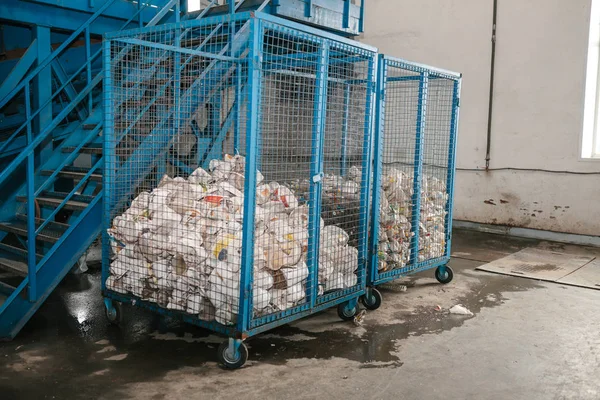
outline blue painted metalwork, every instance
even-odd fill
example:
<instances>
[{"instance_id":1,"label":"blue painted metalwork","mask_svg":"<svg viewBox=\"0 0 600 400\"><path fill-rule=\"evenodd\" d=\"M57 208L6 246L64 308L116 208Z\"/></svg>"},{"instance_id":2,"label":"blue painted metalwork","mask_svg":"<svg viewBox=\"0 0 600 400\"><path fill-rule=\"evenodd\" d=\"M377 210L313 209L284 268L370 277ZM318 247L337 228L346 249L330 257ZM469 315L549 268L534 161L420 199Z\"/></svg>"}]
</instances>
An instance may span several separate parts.
<instances>
[{"instance_id":1,"label":"blue painted metalwork","mask_svg":"<svg viewBox=\"0 0 600 400\"><path fill-rule=\"evenodd\" d=\"M446 208L446 217L445 221L446 229L446 248L445 253L446 257L450 257L451 253L452 231L452 221L454 197L454 183L455 175L457 136L459 116L461 81L459 80L454 81L452 103L451 130L449 144L448 171L446 185L449 197Z\"/></svg>"},{"instance_id":2,"label":"blue painted metalwork","mask_svg":"<svg viewBox=\"0 0 600 400\"><path fill-rule=\"evenodd\" d=\"M359 25L359 32L362 33L364 32L364 20L365 4L365 0L361 0L360 8Z\"/></svg>"},{"instance_id":3,"label":"blue painted metalwork","mask_svg":"<svg viewBox=\"0 0 600 400\"><path fill-rule=\"evenodd\" d=\"M380 226L381 186L383 171L383 146L385 122L385 85L387 74L387 65L383 55L378 55L378 63L376 85L375 132L374 130L373 165L373 188L371 218L371 233L369 242L371 253L369 258L370 262L368 269L367 283L370 285L377 281L378 265L378 241Z\"/></svg>"},{"instance_id":4,"label":"blue painted metalwork","mask_svg":"<svg viewBox=\"0 0 600 400\"><path fill-rule=\"evenodd\" d=\"M254 232L256 197L256 178L258 151L259 121L255 116L259 115L260 89L262 78L260 68L260 55L262 44L262 26L261 21L256 19L251 21L250 27L251 49L249 65L248 84L249 91L247 113L246 163L244 189L247 197L244 203L242 254L242 260L243 266L240 278L240 294L239 308L240 314L237 327L238 331L243 332L247 331L250 323L252 307L252 289L254 262Z\"/></svg>"},{"instance_id":5,"label":"blue painted metalwork","mask_svg":"<svg viewBox=\"0 0 600 400\"><path fill-rule=\"evenodd\" d=\"M419 249L419 229L421 202L421 190L423 175L423 162L424 138L426 118L427 95L427 91L429 79L429 72L424 72L420 74L419 87L419 92L417 114L416 138L414 164L413 195L412 203L414 208L412 215L413 236L411 242L411 257L410 262L415 265L418 261Z\"/></svg>"},{"instance_id":6,"label":"blue painted metalwork","mask_svg":"<svg viewBox=\"0 0 600 400\"><path fill-rule=\"evenodd\" d=\"M27 240L28 262L29 289L28 293L29 301L34 302L36 299L37 290L36 267L36 255L35 228L35 206L33 201L34 197L34 174L35 170L34 163L34 153L30 152L27 157L27 165L26 169L27 179L27 198L28 202L27 215ZM30 95L29 86L25 86L25 96L26 118L30 121ZM27 126L27 142L31 143L33 139L33 135L32 131L31 122Z\"/></svg>"},{"instance_id":7,"label":"blue painted metalwork","mask_svg":"<svg viewBox=\"0 0 600 400\"><path fill-rule=\"evenodd\" d=\"M363 133L363 152L361 193L359 225L360 244L358 257L359 261L359 269L360 273L358 282L359 286L365 287L366 281L366 270L368 267L368 244L369 214L370 194L372 182L371 168L373 159L372 158L374 140L373 117L372 112L374 109L377 71L378 65L378 59L374 57L368 60L368 72L367 70L368 83L366 87L366 98L365 102L366 106Z\"/></svg>"},{"instance_id":8,"label":"blue painted metalwork","mask_svg":"<svg viewBox=\"0 0 600 400\"><path fill-rule=\"evenodd\" d=\"M456 73L437 68L380 55L379 64L376 112L376 128L374 150L374 168L371 222L372 230L370 242L370 260L368 286L380 285L406 275L438 267L444 269L450 258L452 219L453 191L455 168L455 155L461 75ZM386 135L386 121L394 121L396 112L406 113L411 100L406 92L401 91L402 85L413 85L419 82L419 95L416 101L416 113L413 118L417 121L413 140L415 144L413 167L412 225L411 254L409 262L403 267L382 272L378 270L381 249L377 248L380 226L380 207L381 201L384 152L386 141L392 139ZM437 258L427 259L419 256L419 233L421 221L421 189L426 167L432 169L431 164L425 164L423 157L428 154L432 157L443 158L444 165L447 200L444 207L446 213L443 221L445 230L445 245L443 255ZM447 139L450 148L434 148L435 144ZM427 100L432 96L437 96L434 100L435 109L428 107ZM397 128L390 124L388 135L392 135ZM401 104L392 102L402 97L406 93L406 97ZM388 97L388 92L393 93L392 101ZM395 162L388 159L389 164ZM388 153L387 157L394 157Z\"/></svg>"},{"instance_id":9,"label":"blue painted metalwork","mask_svg":"<svg viewBox=\"0 0 600 400\"><path fill-rule=\"evenodd\" d=\"M103 242L102 251L102 260L101 287L103 294L106 289L105 283L108 278L109 272L110 246L105 244L111 242L107 232L111 225L111 205L114 201L113 196L113 184L116 172L113 166L117 164L117 160L115 152L116 141L111 140L102 140L103 146L104 169L102 181L104 197L102 227L102 238ZM104 118L104 132L105 138L111 138L115 136L113 116L114 116L113 81L111 69L111 43L108 39L103 42L103 61L104 85L103 102L105 111Z\"/></svg>"},{"instance_id":10,"label":"blue painted metalwork","mask_svg":"<svg viewBox=\"0 0 600 400\"><path fill-rule=\"evenodd\" d=\"M308 244L307 263L309 270L308 282L316 282L318 279L318 269L321 205L322 179L324 174L323 169L323 151L327 104L328 72L328 66L330 46L329 42L320 42L320 55L316 75L314 103L314 119L312 137L310 196L309 205L309 220L308 231L314 233L309 236ZM307 287L307 297L311 308L315 306L317 294L317 285L312 284Z\"/></svg>"},{"instance_id":11,"label":"blue painted metalwork","mask_svg":"<svg viewBox=\"0 0 600 400\"><path fill-rule=\"evenodd\" d=\"M52 51L50 44L53 33L47 26L34 26L36 37L22 62L16 64L24 78L3 86L3 94L0 98L0 109L10 103L24 102L23 113L13 134L0 145L0 158L8 151L22 150L0 170L0 185L11 188L9 193L3 193L2 218L25 222L26 231L16 237L25 249L21 255L28 264L28 274L10 294L0 309L0 338L13 338L98 235L101 225L102 195L95 195L96 183L91 179L103 162L102 156L92 155L92 167L78 177L72 187L58 193L57 179L66 168L70 167L87 146L99 143L102 124L99 118L103 113L103 107L97 104L99 87L103 77L98 64L101 49L93 52L100 45L92 43L91 34L102 33L110 6L121 7L123 2L107 0L80 26L73 27L74 33L66 38L56 50ZM88 206L71 214L67 225L54 222L55 216L70 204L72 199L76 199L80 208L82 202L90 202ZM123 28L149 8L149 3L134 5L136 12L123 24L128 15L119 15L117 29ZM11 180L25 163L26 182L18 184L13 192ZM40 202L39 212L36 203L37 197L56 196L57 200L52 207ZM82 34L84 45L72 59L69 50ZM77 71L70 69L68 74L62 65L66 58L78 65ZM2 13L2 18L11 18L23 12L19 7L13 7L9 13ZM172 14L170 10L152 7L151 16ZM36 67L30 68L31 52L35 53ZM53 150L52 138L64 138ZM52 71L56 79L56 91L52 91ZM16 195L26 206L15 206ZM71 14L59 6L58 15ZM49 17L45 16L29 17L37 20ZM62 95L67 95L68 102L62 102ZM10 286L2 285L2 289L10 290ZM175 14L180 8L175 4ZM6 234L2 229L0 239ZM33 4L29 13L37 6ZM54 34L55 39L63 36ZM69 29L71 25L60 27ZM51 8L37 4L45 9Z\"/></svg>"},{"instance_id":12,"label":"blue painted metalwork","mask_svg":"<svg viewBox=\"0 0 600 400\"><path fill-rule=\"evenodd\" d=\"M153 27L106 35L104 60L105 114L104 138L105 168L103 185L105 192L102 288L105 297L135 304L238 339L247 337L345 302L349 308L355 308L358 297L364 294L367 244L367 233L373 139L372 114L377 63L376 50L369 46L260 12L253 14L232 12L230 2L227 15ZM150 117L145 111L135 113L123 128L115 131L114 117L127 111L120 106L137 82L133 81L123 84L118 78L113 80L110 71L122 59L119 55L120 43L140 49L156 49L203 58L207 64L174 103L181 114L176 120L187 121L196 110L209 105L209 127L205 133L196 127L199 152L204 151L203 165L208 161L213 148L221 145L221 138L233 129L233 149L245 155L244 192L239 300L235 325L225 326L180 312L167 310L135 296L116 293L106 287L110 264L109 255L110 239L106 232L116 214L120 213L134 194L135 186L117 177L126 176L140 182L150 174L156 161L169 151L173 135L185 126L172 130L172 109L161 110L145 137L123 161L117 160L115 144L131 132L127 126ZM271 42L265 40L266 35L279 35L318 45L317 67L306 76L315 80L315 91L309 107L314 114L314 122L311 126L310 172L309 231L307 260L309 271L306 303L263 316L255 316L253 311L254 227L256 203L256 185L261 153L268 153L268 141L261 138L265 115L263 92L267 75L271 76L265 51ZM352 84L364 87L365 107L358 115L365 130L357 135L361 141L362 174L360 208L364 211L356 220L361 239L358 246L359 259L358 284L323 295L318 294L318 261L325 137L330 134L327 130L328 89L332 83L343 85L346 112L345 123L348 131ZM190 48L178 49L176 45L146 38L151 37L172 37L171 32L206 27L203 34L214 35L229 21L238 21L233 39L223 43L222 50L212 44L199 51ZM337 61L330 56L339 54L349 66L354 63L367 63L367 76L361 80L345 77L330 76L330 66ZM235 100L226 118L222 117L220 103L225 103L226 89L233 89ZM168 160L187 175L192 169L185 160L173 157ZM242 145L240 115L244 106L246 110L245 121L245 141ZM170 74L177 75L185 61ZM161 54L151 54L148 64ZM164 79L169 85L172 79L167 75ZM203 88L192 95L189 90ZM157 72L149 72L150 79Z\"/></svg>"},{"instance_id":13,"label":"blue painted metalwork","mask_svg":"<svg viewBox=\"0 0 600 400\"><path fill-rule=\"evenodd\" d=\"M378 50L373 46L361 42L357 42L342 36L305 25L292 21L284 21L280 18L263 12L255 12L256 17L268 22L280 23L285 24L285 26L291 29L300 31L334 41L338 43L351 45L350 46L368 51L377 52Z\"/></svg>"},{"instance_id":14,"label":"blue painted metalwork","mask_svg":"<svg viewBox=\"0 0 600 400\"><path fill-rule=\"evenodd\" d=\"M33 6L32 11L45 9L46 14L53 15L71 15L66 11L70 10L75 11L79 14L92 14L98 10L98 8L110 3L106 9L102 14L104 18L116 19L122 21L127 20L129 16L134 15L141 7L142 11L137 15L143 24L147 24L160 12L165 14L173 14L173 8L174 4L168 0L151 0L138 2L125 0L126 1L96 0L97 4L85 6L81 0L61 0L58 2L55 0L29 0L28 2ZM155 7L143 7L143 5L149 3ZM58 8L58 10L52 10L52 8ZM41 8L46 5L50 6Z\"/></svg>"},{"instance_id":15,"label":"blue painted metalwork","mask_svg":"<svg viewBox=\"0 0 600 400\"><path fill-rule=\"evenodd\" d=\"M14 89L16 85L20 82L37 59L37 39L34 39L30 46L10 72L6 77L0 86L0 99L4 98L8 93Z\"/></svg>"},{"instance_id":16,"label":"blue painted metalwork","mask_svg":"<svg viewBox=\"0 0 600 400\"><path fill-rule=\"evenodd\" d=\"M33 81L33 86L34 90L33 97L35 107L38 111L38 115L34 120L34 128L37 133L43 131L52 119L52 108L51 103L52 97L51 68L48 64L46 67L41 69ZM49 56L51 51L50 32L49 28L40 26L36 26L35 31L37 50L37 59L39 64L41 60L45 60ZM48 158L52 150L52 143L48 142L39 151L38 155L43 163Z\"/></svg>"},{"instance_id":17,"label":"blue painted metalwork","mask_svg":"<svg viewBox=\"0 0 600 400\"><path fill-rule=\"evenodd\" d=\"M345 29L349 29L350 13L350 4L351 6L350 0L344 0L344 4L343 19L342 27Z\"/></svg>"},{"instance_id":18,"label":"blue painted metalwork","mask_svg":"<svg viewBox=\"0 0 600 400\"><path fill-rule=\"evenodd\" d=\"M101 204L101 196L97 196L87 209L83 211L80 218L87 223L79 223L70 227L61 238L38 264L37 273L37 284L36 301L32 303L27 299L21 297L29 284L29 277L25 278L15 290L5 301L0 308L0 339L13 339L24 325L44 302L53 290L60 282L79 258L81 253L87 249L100 232L102 211Z\"/></svg>"},{"instance_id":19,"label":"blue painted metalwork","mask_svg":"<svg viewBox=\"0 0 600 400\"><path fill-rule=\"evenodd\" d=\"M311 18L312 16L312 6L313 8L312 0L306 0L305 3L305 17L307 18Z\"/></svg>"}]
</instances>

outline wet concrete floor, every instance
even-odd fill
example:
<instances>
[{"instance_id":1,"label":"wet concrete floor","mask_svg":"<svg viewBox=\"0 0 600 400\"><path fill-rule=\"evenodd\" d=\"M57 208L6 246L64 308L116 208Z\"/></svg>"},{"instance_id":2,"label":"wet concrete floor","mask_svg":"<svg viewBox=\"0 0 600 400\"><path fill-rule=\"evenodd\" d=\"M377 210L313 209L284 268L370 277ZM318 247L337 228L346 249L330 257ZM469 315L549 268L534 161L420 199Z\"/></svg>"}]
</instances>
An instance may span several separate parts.
<instances>
[{"instance_id":1,"label":"wet concrete floor","mask_svg":"<svg viewBox=\"0 0 600 400\"><path fill-rule=\"evenodd\" d=\"M454 282L444 286L433 279L431 270L381 288L384 300L380 310L368 313L362 326L339 321L334 309L257 336L248 341L250 361L239 371L224 371L216 365L216 349L223 339L204 330L132 307L124 307L124 321L120 327L111 326L106 320L99 286L99 272L68 276L15 340L0 344L0 399L110 399L247 398L282 398L465 399L600 399L600 345L600 291L474 271L477 266L527 247L537 247L578 254L600 255L600 249L588 248L463 231L454 234L452 266L455 272ZM474 316L451 315L447 309L462 303Z\"/></svg>"}]
</instances>

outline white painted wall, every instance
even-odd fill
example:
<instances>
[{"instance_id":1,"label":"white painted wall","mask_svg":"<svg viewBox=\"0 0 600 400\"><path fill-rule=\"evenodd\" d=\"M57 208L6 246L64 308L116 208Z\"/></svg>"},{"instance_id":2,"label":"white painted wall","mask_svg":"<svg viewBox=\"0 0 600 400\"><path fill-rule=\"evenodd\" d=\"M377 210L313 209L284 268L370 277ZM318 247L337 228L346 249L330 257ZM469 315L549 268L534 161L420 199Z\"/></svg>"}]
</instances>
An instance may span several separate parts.
<instances>
[{"instance_id":1,"label":"white painted wall","mask_svg":"<svg viewBox=\"0 0 600 400\"><path fill-rule=\"evenodd\" d=\"M506 167L584 172L600 171L600 162L579 160L580 135L582 130L585 77L591 0L499 0L491 169ZM463 80L457 161L458 169L484 169L485 161L491 44L492 0L427 0L413 1L367 0L365 32L361 40L378 47L381 51L390 55L462 72ZM600 235L600 175L559 174L537 171L472 171L458 170L456 184L455 219L592 235Z\"/></svg>"}]
</instances>

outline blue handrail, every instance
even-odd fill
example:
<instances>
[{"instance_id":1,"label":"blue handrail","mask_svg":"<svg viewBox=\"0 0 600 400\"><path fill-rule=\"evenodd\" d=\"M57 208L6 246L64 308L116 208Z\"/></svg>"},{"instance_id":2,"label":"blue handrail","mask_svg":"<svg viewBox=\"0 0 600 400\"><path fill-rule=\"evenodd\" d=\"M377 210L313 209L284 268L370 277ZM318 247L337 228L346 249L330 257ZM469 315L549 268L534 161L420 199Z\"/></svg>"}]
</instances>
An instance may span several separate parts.
<instances>
[{"instance_id":1,"label":"blue handrail","mask_svg":"<svg viewBox=\"0 0 600 400\"><path fill-rule=\"evenodd\" d=\"M87 29L89 30L89 26L109 8L116 0L107 0L89 19L76 30L55 50L44 60L26 77L6 96L0 100L0 108L2 108L20 92L35 77L42 71L67 48ZM128 20L124 26L127 26L142 10L150 5L149 1L133 15L133 17Z\"/></svg>"},{"instance_id":2,"label":"blue handrail","mask_svg":"<svg viewBox=\"0 0 600 400\"><path fill-rule=\"evenodd\" d=\"M103 158L101 157L78 183L68 194L62 201L37 229L34 235L38 235L53 219L57 214L64 206L76 193L87 181L96 170L101 166L103 162Z\"/></svg>"},{"instance_id":3,"label":"blue handrail","mask_svg":"<svg viewBox=\"0 0 600 400\"><path fill-rule=\"evenodd\" d=\"M88 85L73 99L71 103L64 108L45 129L36 136L34 142L28 142L28 144L22 151L0 174L0 184L18 167L25 158L29 152L34 150L58 125L86 96L91 97L93 88L102 80L103 76L102 70L96 77L88 81ZM0 109L17 93L24 87L28 93L31 81L37 74L52 62L65 47L69 45L72 38L76 38L75 33L81 33L94 20L98 17L98 12L106 10L107 6L116 0L108 0L95 14L60 46L50 55L35 69L0 102ZM27 107L30 115L24 123L12 133L10 137L0 146L0 153L17 137L20 132L30 124L32 119L36 117L44 108L52 103L53 99L73 81L82 72L87 69L89 79L91 72L91 65L102 52L102 49L100 49L86 59L88 60L69 78L35 111L31 114L31 106ZM121 27L125 27L134 20L140 12L151 4L146 2L143 7L138 9Z\"/></svg>"}]
</instances>

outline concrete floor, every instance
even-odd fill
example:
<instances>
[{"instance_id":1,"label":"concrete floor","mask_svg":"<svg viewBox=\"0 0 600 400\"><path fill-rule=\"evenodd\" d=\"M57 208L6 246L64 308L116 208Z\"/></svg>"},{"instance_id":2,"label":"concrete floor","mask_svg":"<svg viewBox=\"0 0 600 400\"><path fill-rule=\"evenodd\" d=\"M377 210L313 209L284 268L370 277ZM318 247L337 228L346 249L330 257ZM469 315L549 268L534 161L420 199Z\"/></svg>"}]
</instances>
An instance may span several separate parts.
<instances>
[{"instance_id":1,"label":"concrete floor","mask_svg":"<svg viewBox=\"0 0 600 400\"><path fill-rule=\"evenodd\" d=\"M383 289L384 303L378 311L368 313L363 326L340 322L333 310L253 338L249 342L250 360L245 368L235 371L221 370L216 363L216 348L222 339L197 328L162 318L138 309L125 308L125 323L119 328L111 326L105 320L97 273L68 277L14 341L0 344L0 399L62 398L67 399L179 399L225 398L428 399L600 399L600 291L572 287L474 271L474 267L527 247L538 247L582 254L600 254L600 250L462 231L457 231L454 238L452 267L455 271L455 280L444 287L433 280L431 270L407 279L408 290L402 293L398 286ZM473 317L450 315L447 310L459 302L475 313Z\"/></svg>"}]
</instances>

